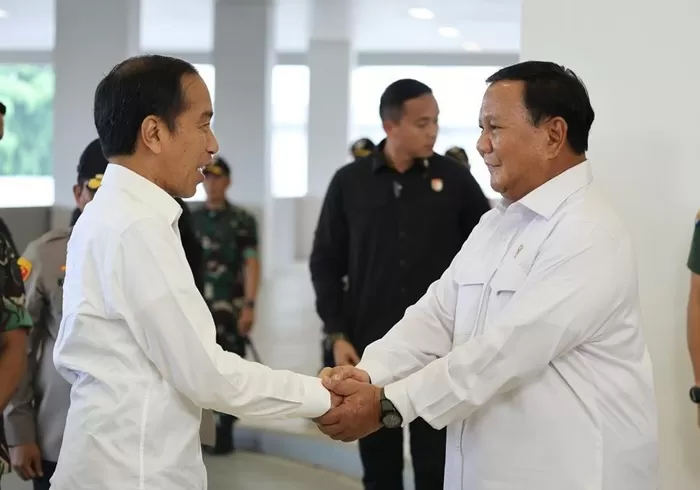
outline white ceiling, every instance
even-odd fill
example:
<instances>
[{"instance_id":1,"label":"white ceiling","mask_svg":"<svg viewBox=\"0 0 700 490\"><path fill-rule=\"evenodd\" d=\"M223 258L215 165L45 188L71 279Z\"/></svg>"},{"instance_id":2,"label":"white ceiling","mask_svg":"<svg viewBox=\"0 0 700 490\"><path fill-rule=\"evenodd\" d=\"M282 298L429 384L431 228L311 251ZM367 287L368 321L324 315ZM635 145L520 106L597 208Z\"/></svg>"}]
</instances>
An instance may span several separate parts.
<instances>
[{"instance_id":1,"label":"white ceiling","mask_svg":"<svg viewBox=\"0 0 700 490\"><path fill-rule=\"evenodd\" d=\"M477 44L483 52L519 52L520 22L520 0L346 0L353 3L357 21L354 30L355 42L358 50L368 52L400 51L405 52L463 52L465 43ZM200 52L212 51L212 30L213 0L141 0L142 9L141 26L141 43L144 50ZM0 8L8 13L7 18L0 18L0 50L49 50L53 48L54 28L54 0L0 0ZM284 52L305 51L309 34L310 0L277 0L278 6L275 16L277 50ZM416 20L407 13L411 7L429 8L436 14L432 20ZM460 30L459 38L443 38L437 30L445 26Z\"/></svg>"}]
</instances>

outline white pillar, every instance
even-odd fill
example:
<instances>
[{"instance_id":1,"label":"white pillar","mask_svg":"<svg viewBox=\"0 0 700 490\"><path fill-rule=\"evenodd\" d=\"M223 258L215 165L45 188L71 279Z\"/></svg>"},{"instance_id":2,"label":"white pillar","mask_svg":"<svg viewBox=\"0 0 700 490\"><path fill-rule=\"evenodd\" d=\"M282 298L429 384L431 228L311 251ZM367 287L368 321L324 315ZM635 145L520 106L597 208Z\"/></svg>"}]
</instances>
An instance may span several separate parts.
<instances>
[{"instance_id":1,"label":"white pillar","mask_svg":"<svg viewBox=\"0 0 700 490\"><path fill-rule=\"evenodd\" d=\"M636 243L645 329L654 366L660 418L661 488L683 490L700 488L700 446L696 407L690 403L687 394L693 381L685 341L685 313L689 276L685 265L696 213L700 205L699 181L700 92L696 89L700 78L700 61L698 57L700 4L697 0L666 0L663 4L630 0L607 1L603 0L524 0L522 23L522 58L557 61L573 69L587 85L596 114L590 145L590 155L596 180L604 187L632 233Z\"/></svg>"},{"instance_id":2,"label":"white pillar","mask_svg":"<svg viewBox=\"0 0 700 490\"><path fill-rule=\"evenodd\" d=\"M313 7L311 23L312 27L308 55L310 74L310 92L308 126L308 193L301 206L300 235L297 239L299 257L306 257L310 249L321 203L334 172L347 161L349 145L350 103L350 90L352 70L355 64L355 52L353 46L353 4L345 0L315 0Z\"/></svg>"},{"instance_id":3,"label":"white pillar","mask_svg":"<svg viewBox=\"0 0 700 490\"><path fill-rule=\"evenodd\" d=\"M231 165L233 183L228 195L231 200L247 207L258 216L262 246L262 261L265 275L269 275L274 253L272 248L273 239L270 164L271 94L271 77L275 60L274 43L274 8L272 0L217 0L215 8L214 29L214 52L216 99L213 127L220 146L220 153Z\"/></svg>"},{"instance_id":4,"label":"white pillar","mask_svg":"<svg viewBox=\"0 0 700 490\"><path fill-rule=\"evenodd\" d=\"M54 157L55 201L52 215L52 227L66 226L69 222L70 213L75 207L72 188L76 181L76 169L80 155L89 142L97 137L93 116L93 100L96 87L102 77L116 64L139 51L139 0L59 0L55 4L56 20L55 47L53 53L55 80L53 153ZM98 23L93 19L102 19Z\"/></svg>"}]
</instances>

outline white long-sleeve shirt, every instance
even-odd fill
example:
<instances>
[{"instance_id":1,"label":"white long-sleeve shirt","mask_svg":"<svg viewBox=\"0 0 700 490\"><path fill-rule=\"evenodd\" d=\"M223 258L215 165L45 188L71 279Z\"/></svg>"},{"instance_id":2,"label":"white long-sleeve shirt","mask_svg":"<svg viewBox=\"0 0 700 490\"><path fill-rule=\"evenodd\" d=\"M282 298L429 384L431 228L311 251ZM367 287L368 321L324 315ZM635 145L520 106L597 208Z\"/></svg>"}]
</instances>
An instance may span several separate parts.
<instances>
[{"instance_id":1,"label":"white long-sleeve shirt","mask_svg":"<svg viewBox=\"0 0 700 490\"><path fill-rule=\"evenodd\" d=\"M614 213L593 186L589 164L585 162L554 178L516 203L504 202L484 216L444 275L432 285L424 296L386 336L368 347L358 367L367 371L374 383L382 386L403 416L405 425L420 416L435 428L448 427L445 490L655 490L657 486L657 417L650 360L643 337L635 260L629 236Z\"/></svg>"},{"instance_id":2,"label":"white long-sleeve shirt","mask_svg":"<svg viewBox=\"0 0 700 490\"><path fill-rule=\"evenodd\" d=\"M68 245L62 321L54 352L54 362L59 372L72 384L71 403L58 464L51 486L56 490L163 490L206 490L206 474L201 455L199 436L201 407L245 417L318 417L330 409L330 396L318 379L286 371L275 371L222 350L215 342L215 328L210 312L196 287L180 241L177 222L181 209L175 200L154 184L122 166L109 164L101 187L76 224Z\"/></svg>"}]
</instances>

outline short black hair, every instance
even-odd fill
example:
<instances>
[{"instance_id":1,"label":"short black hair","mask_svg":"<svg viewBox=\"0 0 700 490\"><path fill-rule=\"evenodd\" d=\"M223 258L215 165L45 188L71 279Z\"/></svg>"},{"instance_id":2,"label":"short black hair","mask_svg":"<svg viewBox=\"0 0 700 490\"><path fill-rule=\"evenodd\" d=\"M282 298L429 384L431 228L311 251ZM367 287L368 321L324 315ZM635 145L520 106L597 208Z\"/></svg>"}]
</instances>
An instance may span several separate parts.
<instances>
[{"instance_id":1,"label":"short black hair","mask_svg":"<svg viewBox=\"0 0 700 490\"><path fill-rule=\"evenodd\" d=\"M144 55L130 58L116 65L98 84L94 99L94 120L105 157L109 158L119 155L131 155L135 152L137 140L141 125L145 118L152 115L161 118L167 125L170 130L175 130L175 119L186 109L181 80L184 75L198 73L193 65L181 59L158 55Z\"/></svg>"},{"instance_id":2,"label":"short black hair","mask_svg":"<svg viewBox=\"0 0 700 490\"><path fill-rule=\"evenodd\" d=\"M382 121L390 120L397 121L402 117L405 102L426 95L434 93L430 87L423 83L413 79L401 79L394 82L387 87L381 97L379 111L380 117Z\"/></svg>"},{"instance_id":3,"label":"short black hair","mask_svg":"<svg viewBox=\"0 0 700 490\"><path fill-rule=\"evenodd\" d=\"M491 84L501 81L524 81L523 103L528 112L532 124L536 126L546 119L554 117L560 117L565 120L568 126L567 140L572 149L578 154L582 154L587 151L589 134L595 116L586 87L580 78L571 70L561 65L552 62L536 61L526 61L501 69L489 77L486 81Z\"/></svg>"},{"instance_id":4,"label":"short black hair","mask_svg":"<svg viewBox=\"0 0 700 490\"><path fill-rule=\"evenodd\" d=\"M4 116L6 113L6 107L1 101L0 103L0 115Z\"/></svg>"}]
</instances>

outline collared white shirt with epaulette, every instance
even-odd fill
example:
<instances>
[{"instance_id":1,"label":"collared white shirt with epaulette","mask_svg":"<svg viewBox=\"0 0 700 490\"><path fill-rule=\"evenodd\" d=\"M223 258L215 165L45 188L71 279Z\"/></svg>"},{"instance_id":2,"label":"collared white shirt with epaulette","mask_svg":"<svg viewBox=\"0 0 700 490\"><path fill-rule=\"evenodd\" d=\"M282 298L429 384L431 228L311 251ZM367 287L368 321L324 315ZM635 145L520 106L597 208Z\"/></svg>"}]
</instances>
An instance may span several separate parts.
<instances>
[{"instance_id":1,"label":"collared white shirt with epaulette","mask_svg":"<svg viewBox=\"0 0 700 490\"><path fill-rule=\"evenodd\" d=\"M384 338L368 346L358 367L367 371L375 384L386 385L385 392L408 423L420 416L435 428L447 427L445 490L657 490L658 469L657 413L650 359L643 335L635 258L628 232L592 183L591 167L585 162L559 175L517 202L504 202L485 215L445 273Z\"/></svg>"}]
</instances>

